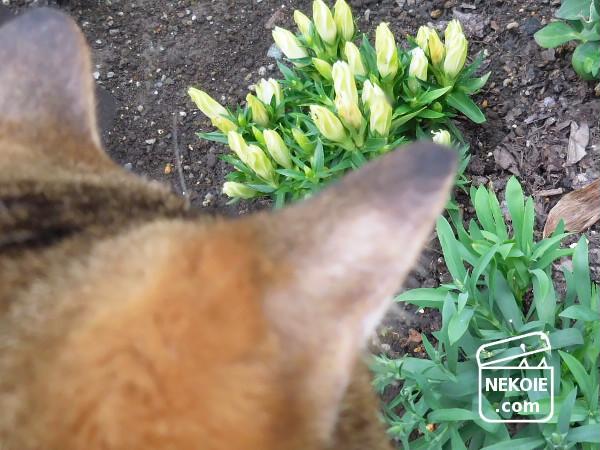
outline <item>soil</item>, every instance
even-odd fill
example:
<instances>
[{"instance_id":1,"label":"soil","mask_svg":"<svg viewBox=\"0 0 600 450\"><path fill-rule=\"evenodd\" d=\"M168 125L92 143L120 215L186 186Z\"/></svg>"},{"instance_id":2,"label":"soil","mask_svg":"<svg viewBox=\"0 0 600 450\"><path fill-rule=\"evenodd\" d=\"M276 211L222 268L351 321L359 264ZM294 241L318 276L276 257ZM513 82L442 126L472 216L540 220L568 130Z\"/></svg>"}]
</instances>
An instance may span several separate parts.
<instances>
[{"instance_id":1,"label":"soil","mask_svg":"<svg viewBox=\"0 0 600 450\"><path fill-rule=\"evenodd\" d=\"M174 168L176 146L182 154L184 179L192 204L211 213L237 215L253 209L271 207L267 201L230 205L219 191L228 168L219 158L226 147L197 139L194 132L211 130L209 122L198 112L185 93L189 86L202 87L222 103L232 106L242 102L250 84L265 76L278 77L275 60L266 54L272 44L271 29L275 25L292 28L292 10L311 11L311 1L273 0L63 0L59 6L52 0L1 0L6 7L0 11L0 21L27 8L49 4L70 13L81 26L93 50L104 142L112 158L134 172L171 185L175 191L181 192L180 181ZM488 122L478 127L465 121L459 124L471 145L472 160L467 171L474 185L488 184L501 193L510 175L517 174L526 192L535 196L538 230L542 229L547 213L561 195L547 195L552 188L568 192L600 177L600 85L580 80L570 67L570 46L548 51L538 48L531 35L549 21L561 1L557 0L350 0L361 30L373 30L380 21L387 21L397 36L415 33L418 25L427 24L442 28L452 17L460 18L471 43L470 56L482 50L488 56L482 70L493 72L485 89L474 98L487 114ZM394 357L408 352L423 357L417 334L438 329L442 320L436 312L399 306L386 320L375 346ZM432 243L407 281L408 287L432 287L449 280L438 249ZM564 166L571 121L591 127L587 156L573 166ZM586 233L590 240L590 259L595 280L600 280L600 236L598 224Z\"/></svg>"}]
</instances>

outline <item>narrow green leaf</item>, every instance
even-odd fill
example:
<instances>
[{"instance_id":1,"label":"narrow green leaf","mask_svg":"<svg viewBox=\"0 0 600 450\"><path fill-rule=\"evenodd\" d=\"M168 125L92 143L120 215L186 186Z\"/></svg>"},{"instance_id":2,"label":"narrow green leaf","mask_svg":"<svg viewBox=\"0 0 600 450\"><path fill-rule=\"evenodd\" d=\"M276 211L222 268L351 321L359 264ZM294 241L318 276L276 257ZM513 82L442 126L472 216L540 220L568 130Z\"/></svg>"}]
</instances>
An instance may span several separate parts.
<instances>
[{"instance_id":1,"label":"narrow green leaf","mask_svg":"<svg viewBox=\"0 0 600 450\"><path fill-rule=\"evenodd\" d=\"M452 92L447 94L445 98L447 104L461 112L476 124L484 123L486 119L484 115L476 104L465 94L461 92Z\"/></svg>"},{"instance_id":2,"label":"narrow green leaf","mask_svg":"<svg viewBox=\"0 0 600 450\"><path fill-rule=\"evenodd\" d=\"M520 248L522 248L521 236L524 212L524 197L521 185L513 175L507 183L505 194L505 197L510 214L513 228L515 234L515 238Z\"/></svg>"},{"instance_id":3,"label":"narrow green leaf","mask_svg":"<svg viewBox=\"0 0 600 450\"><path fill-rule=\"evenodd\" d=\"M557 47L567 42L575 39L579 39L579 33L574 30L571 26L563 22L552 22L534 34L535 41L543 48L552 48Z\"/></svg>"},{"instance_id":4,"label":"narrow green leaf","mask_svg":"<svg viewBox=\"0 0 600 450\"><path fill-rule=\"evenodd\" d=\"M594 401L596 402L599 400L592 398L593 392L593 388L589 381L589 377L586 370L580 362L573 356L565 352L559 350L559 354L567 366L577 383L588 404L590 404Z\"/></svg>"},{"instance_id":5,"label":"narrow green leaf","mask_svg":"<svg viewBox=\"0 0 600 450\"><path fill-rule=\"evenodd\" d=\"M450 225L444 217L440 217L437 222L436 231L443 251L445 262L451 275L452 275L454 279L462 282L466 275L466 270L459 252L458 249L458 241L457 241Z\"/></svg>"},{"instance_id":6,"label":"narrow green leaf","mask_svg":"<svg viewBox=\"0 0 600 450\"><path fill-rule=\"evenodd\" d=\"M582 236L578 242L573 255L573 272L576 291L580 304L590 307L591 289L590 272L588 256L588 245L586 236Z\"/></svg>"},{"instance_id":7,"label":"narrow green leaf","mask_svg":"<svg viewBox=\"0 0 600 450\"><path fill-rule=\"evenodd\" d=\"M538 268L530 272L533 276L533 289L534 297L533 299L538 318L543 321L552 326L554 325L556 304L556 296L552 282L546 273Z\"/></svg>"},{"instance_id":8,"label":"narrow green leaf","mask_svg":"<svg viewBox=\"0 0 600 450\"><path fill-rule=\"evenodd\" d=\"M443 306L443 302L448 294L448 289L441 287L437 288L419 288L408 290L395 297L394 301L410 303L420 307L431 307L439 309Z\"/></svg>"},{"instance_id":9,"label":"narrow green leaf","mask_svg":"<svg viewBox=\"0 0 600 450\"><path fill-rule=\"evenodd\" d=\"M459 312L455 313L450 320L448 327L448 336L450 345L453 345L463 336L467 329L474 312L471 308L466 308Z\"/></svg>"},{"instance_id":10,"label":"narrow green leaf","mask_svg":"<svg viewBox=\"0 0 600 450\"><path fill-rule=\"evenodd\" d=\"M588 322L596 321L600 321L600 311L594 311L586 306L577 304L578 305L572 305L568 307L558 315L561 317Z\"/></svg>"},{"instance_id":11,"label":"narrow green leaf","mask_svg":"<svg viewBox=\"0 0 600 450\"><path fill-rule=\"evenodd\" d=\"M566 434L568 432L572 410L574 406L577 394L577 388L573 388L569 393L563 402L560 410L558 416L557 427L558 431L562 434Z\"/></svg>"},{"instance_id":12,"label":"narrow green leaf","mask_svg":"<svg viewBox=\"0 0 600 450\"><path fill-rule=\"evenodd\" d=\"M498 443L484 447L480 450L535 450L543 447L547 443L543 437L532 436L530 437L514 439Z\"/></svg>"},{"instance_id":13,"label":"narrow green leaf","mask_svg":"<svg viewBox=\"0 0 600 450\"><path fill-rule=\"evenodd\" d=\"M582 426L571 428L567 436L567 441L575 443L585 443L600 444L600 424L589 424Z\"/></svg>"}]
</instances>

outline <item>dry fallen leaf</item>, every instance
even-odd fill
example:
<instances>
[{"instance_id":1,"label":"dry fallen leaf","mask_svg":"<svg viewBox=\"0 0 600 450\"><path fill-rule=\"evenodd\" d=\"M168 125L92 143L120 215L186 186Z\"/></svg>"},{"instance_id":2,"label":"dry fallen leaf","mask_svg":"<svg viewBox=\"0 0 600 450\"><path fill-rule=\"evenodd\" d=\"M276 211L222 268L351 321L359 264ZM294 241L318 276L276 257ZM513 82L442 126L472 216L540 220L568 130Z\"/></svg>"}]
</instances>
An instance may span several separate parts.
<instances>
[{"instance_id":1,"label":"dry fallen leaf","mask_svg":"<svg viewBox=\"0 0 600 450\"><path fill-rule=\"evenodd\" d=\"M592 225L600 219L600 179L599 179L580 189L571 192L562 197L556 205L551 210L547 218L543 233L544 237L549 236L555 229L561 219L563 219L567 231L579 232L583 231Z\"/></svg>"},{"instance_id":2,"label":"dry fallen leaf","mask_svg":"<svg viewBox=\"0 0 600 450\"><path fill-rule=\"evenodd\" d=\"M416 330L411 328L409 330L409 335L407 339L407 342L420 343L422 342L422 337L420 333Z\"/></svg>"},{"instance_id":3,"label":"dry fallen leaf","mask_svg":"<svg viewBox=\"0 0 600 450\"><path fill-rule=\"evenodd\" d=\"M571 123L571 127L567 152L566 166L572 165L578 162L587 154L585 150L589 142L589 127L587 123L582 123L579 125L573 121Z\"/></svg>"}]
</instances>

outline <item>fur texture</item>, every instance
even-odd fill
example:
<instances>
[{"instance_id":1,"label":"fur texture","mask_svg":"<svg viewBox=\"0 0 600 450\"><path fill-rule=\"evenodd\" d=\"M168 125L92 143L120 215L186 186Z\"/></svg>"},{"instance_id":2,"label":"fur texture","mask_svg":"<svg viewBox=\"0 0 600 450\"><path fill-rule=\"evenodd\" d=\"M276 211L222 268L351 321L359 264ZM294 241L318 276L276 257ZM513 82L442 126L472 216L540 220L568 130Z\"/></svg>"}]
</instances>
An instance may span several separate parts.
<instances>
[{"instance_id":1,"label":"fur texture","mask_svg":"<svg viewBox=\"0 0 600 450\"><path fill-rule=\"evenodd\" d=\"M115 166L102 151L96 130L89 57L83 37L71 20L55 11L39 9L13 21L0 30L0 200L0 448L15 450L249 449L256 450L390 449L390 445L377 416L378 404L361 356L364 344L421 247L445 201L455 163L452 153L431 144L423 144L383 157L312 200L277 213L263 213L233 221L195 218L183 201L157 185L139 179Z\"/></svg>"}]
</instances>

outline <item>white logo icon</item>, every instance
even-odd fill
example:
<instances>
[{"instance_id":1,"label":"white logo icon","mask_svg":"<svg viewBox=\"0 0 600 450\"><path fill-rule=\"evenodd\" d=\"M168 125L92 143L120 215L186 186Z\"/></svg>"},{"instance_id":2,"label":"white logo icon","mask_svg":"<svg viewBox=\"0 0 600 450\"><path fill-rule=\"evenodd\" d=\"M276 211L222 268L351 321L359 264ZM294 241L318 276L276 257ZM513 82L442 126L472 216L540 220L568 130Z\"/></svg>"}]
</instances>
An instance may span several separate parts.
<instances>
[{"instance_id":1,"label":"white logo icon","mask_svg":"<svg viewBox=\"0 0 600 450\"><path fill-rule=\"evenodd\" d=\"M550 355L551 347L548 336L542 332L531 332L519 336L503 339L479 346L476 355L479 372L479 383L478 406L480 418L490 423L541 423L548 422L554 414L554 367L548 364L546 357Z\"/></svg>"}]
</instances>

